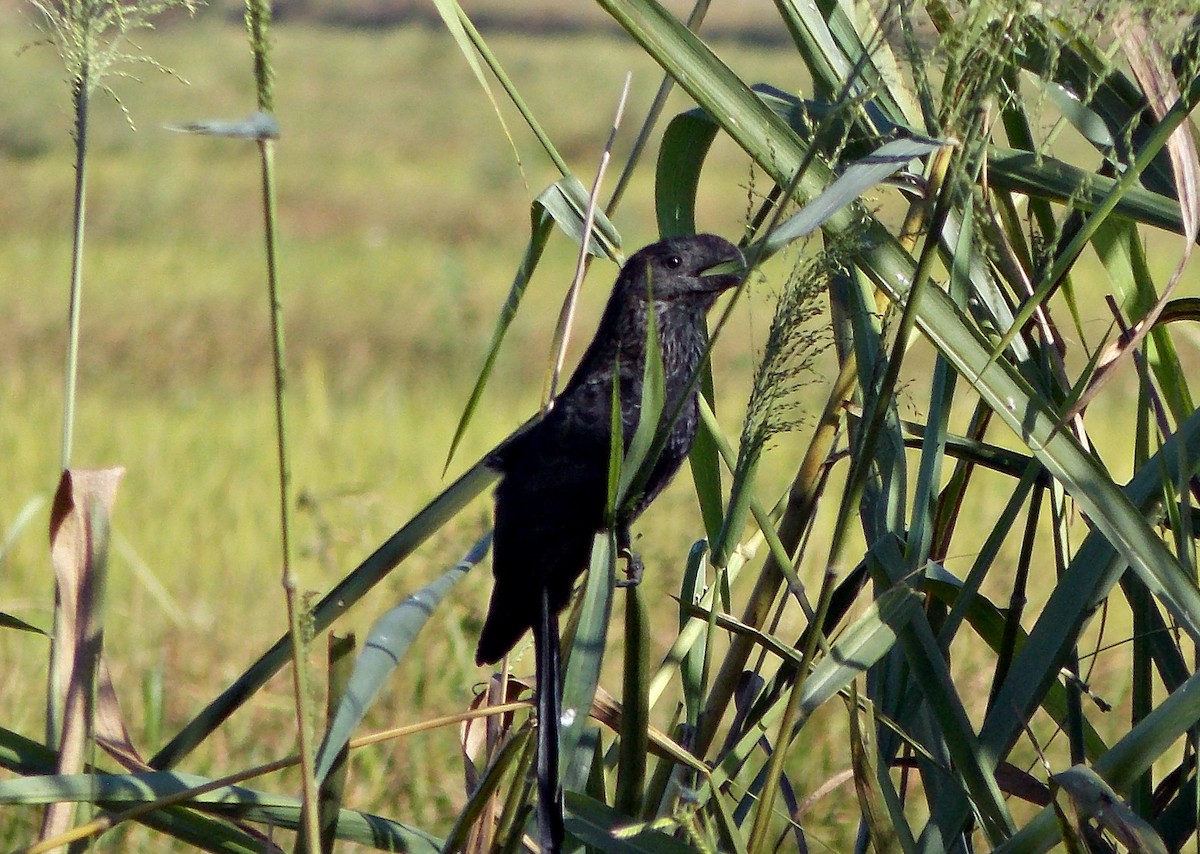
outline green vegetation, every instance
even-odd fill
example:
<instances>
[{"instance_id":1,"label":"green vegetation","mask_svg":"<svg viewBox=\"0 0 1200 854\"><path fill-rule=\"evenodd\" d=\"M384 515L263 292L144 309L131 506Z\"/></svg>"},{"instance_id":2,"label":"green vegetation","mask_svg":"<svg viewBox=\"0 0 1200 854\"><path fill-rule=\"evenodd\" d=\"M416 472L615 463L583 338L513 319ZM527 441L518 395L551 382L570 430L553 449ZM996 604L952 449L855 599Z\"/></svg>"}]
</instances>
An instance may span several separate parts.
<instances>
[{"instance_id":1,"label":"green vegetation","mask_svg":"<svg viewBox=\"0 0 1200 854\"><path fill-rule=\"evenodd\" d=\"M667 832L698 849L769 851L800 826L811 850L851 851L861 826L878 851L948 851L961 831L981 850L1044 850L1063 836L1085 851L1103 834L1131 851L1195 838L1195 658L1200 629L1190 479L1200 466L1188 378L1196 363L1186 322L1199 316L1192 301L1174 299L1135 360L1126 357L1085 413L1086 445L1064 419L1114 334L1109 292L1133 326L1165 290L1186 242L1163 224L1190 218L1179 186L1197 171L1194 154L1143 119L1149 67L1174 75L1184 100L1165 94L1163 128L1189 113L1200 94L1196 37L1161 14L1145 33L1123 3L1046 27L1028 4L927 4L884 43L873 24L782 2L771 46L722 39L696 45L644 0L600 0L629 36L488 34L487 41L567 165L588 184L627 68L635 86L610 177L623 166L664 67L679 81L614 221L627 251L685 222L763 247L770 228L897 134L955 140L905 164L928 198L880 187L836 201L822 220L823 233L766 259L716 337L716 434L732 446L721 481L681 478L637 527L648 574L637 601L610 590L614 615L600 686L623 701L623 724L600 711L602 774L577 755L566 766L572 833L600 848L611 826L658 817L632 850L668 850ZM346 31L291 24L274 29L281 287L288 342L295 571L309 607L537 407L559 304L574 266L575 247L555 231L447 474L441 468L528 238L530 200L560 176L507 101L502 108L512 143L445 30ZM278 484L258 162L252 142L168 133L162 126L249 115L256 99L244 31L208 15L137 35L142 83L109 78L125 112L97 94L89 127L89 195L73 465L127 467L112 519L103 648L134 742L148 759L287 630L279 566ZM7 7L0 18L0 155L7 186L0 198L0 483L0 655L9 684L0 695L0 768L46 761L17 735L43 742L47 638L8 626L10 616L50 630L53 586L45 539L60 439L73 150L63 69L29 24ZM380 814L439 838L464 831L488 806L465 790L456 725L355 749L341 807ZM488 589L485 562L443 599L353 734L433 720L466 710L487 677L470 660ZM172 767L183 774L222 778L295 751L297 704L282 672ZM378 616L452 567L487 529L489 507L481 492L334 626L364 639ZM500 758L486 776L505 832L522 797L528 715L507 721ZM44 795L0 812L0 845L11 849L36 839ZM100 837L101 850L162 850L162 831L126 823ZM595 262L576 341L586 339L615 267ZM212 850L247 850L190 811L174 813ZM288 770L242 785L298 798L299 774ZM295 827L295 804L269 803L246 821ZM704 536L713 547L698 579L685 574L690 548ZM776 86L773 114L739 82ZM666 124L699 102L713 120ZM325 638L309 657L321 689ZM649 610L646 640L625 611ZM0 797L26 781L0 771ZM718 464L711 446L695 462L710 474ZM592 662L577 648L575 685ZM687 657L658 666L673 643Z\"/></svg>"}]
</instances>

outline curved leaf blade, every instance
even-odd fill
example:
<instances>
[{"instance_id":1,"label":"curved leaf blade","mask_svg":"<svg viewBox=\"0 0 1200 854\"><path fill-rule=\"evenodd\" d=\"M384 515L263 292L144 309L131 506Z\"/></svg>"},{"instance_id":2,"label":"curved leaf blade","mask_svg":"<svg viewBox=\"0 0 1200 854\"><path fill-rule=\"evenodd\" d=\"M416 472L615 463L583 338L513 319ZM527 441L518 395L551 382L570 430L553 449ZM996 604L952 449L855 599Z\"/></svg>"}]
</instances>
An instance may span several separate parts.
<instances>
[{"instance_id":1,"label":"curved leaf blade","mask_svg":"<svg viewBox=\"0 0 1200 854\"><path fill-rule=\"evenodd\" d=\"M347 742L392 672L402 661L413 641L446 595L485 555L491 543L490 531L477 542L461 561L433 582L412 594L403 602L380 617L369 632L345 689L342 700L328 728L317 757L315 777L318 784L322 782L335 762L338 753Z\"/></svg>"}]
</instances>

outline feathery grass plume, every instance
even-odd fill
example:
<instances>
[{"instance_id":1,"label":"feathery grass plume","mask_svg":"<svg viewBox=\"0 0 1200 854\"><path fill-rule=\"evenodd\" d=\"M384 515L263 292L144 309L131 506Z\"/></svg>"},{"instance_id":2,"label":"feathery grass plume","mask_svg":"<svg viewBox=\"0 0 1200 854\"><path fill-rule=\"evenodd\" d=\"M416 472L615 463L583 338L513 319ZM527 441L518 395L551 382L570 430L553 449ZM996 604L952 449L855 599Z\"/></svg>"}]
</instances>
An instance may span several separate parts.
<instances>
[{"instance_id":1,"label":"feathery grass plume","mask_svg":"<svg viewBox=\"0 0 1200 854\"><path fill-rule=\"evenodd\" d=\"M195 0L135 0L131 2L106 0L29 0L42 16L42 29L59 52L71 87L74 116L72 134L75 144L75 187L73 205L73 236L68 317L68 339L65 371L61 458L61 469L69 469L73 438L78 356L86 198L86 159L90 100L94 90L100 88L117 102L132 128L131 116L114 92L103 80L111 74L129 75L113 70L122 64L144 63L165 72L169 70L144 54L126 51L127 37L132 30L152 28L152 18L171 8L195 9Z\"/></svg>"},{"instance_id":2,"label":"feathery grass plume","mask_svg":"<svg viewBox=\"0 0 1200 854\"><path fill-rule=\"evenodd\" d=\"M838 240L816 254L798 257L780 292L773 317L754 377L742 433L738 468L751 464L773 436L796 429L805 422L799 408L799 391L816 380L815 362L833 341L827 326L821 319L825 311L820 299L828 286L830 277L841 267L847 251L844 240Z\"/></svg>"},{"instance_id":3,"label":"feathery grass plume","mask_svg":"<svg viewBox=\"0 0 1200 854\"><path fill-rule=\"evenodd\" d=\"M168 74L175 73L143 52L128 37L138 29L153 29L153 18L173 9L182 9L192 14L199 4L194 0L135 0L129 3L118 0L27 0L43 17L39 28L46 34L46 41L54 46L63 62L77 107L81 98L86 98L98 88L113 97L131 122L131 117L105 79L114 74L125 78L131 75L118 69L121 65L144 64Z\"/></svg>"},{"instance_id":4,"label":"feathery grass plume","mask_svg":"<svg viewBox=\"0 0 1200 854\"><path fill-rule=\"evenodd\" d=\"M738 539L747 518L756 468L766 445L772 436L794 429L803 422L798 395L801 389L815 380L814 368L816 360L833 339L827 328L819 323L823 311L819 297L827 288L830 276L838 269L846 250L845 241L834 241L822 252L798 259L782 288L751 389L731 491L729 506L715 551L719 564L727 560L730 545Z\"/></svg>"}]
</instances>

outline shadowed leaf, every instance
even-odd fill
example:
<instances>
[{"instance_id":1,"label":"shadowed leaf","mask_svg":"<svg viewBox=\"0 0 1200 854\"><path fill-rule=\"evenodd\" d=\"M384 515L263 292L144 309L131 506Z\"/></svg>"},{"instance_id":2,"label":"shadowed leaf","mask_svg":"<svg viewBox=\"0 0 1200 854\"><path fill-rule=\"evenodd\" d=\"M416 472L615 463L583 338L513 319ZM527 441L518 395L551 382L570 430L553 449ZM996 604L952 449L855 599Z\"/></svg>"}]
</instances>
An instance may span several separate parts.
<instances>
[{"instance_id":1,"label":"shadowed leaf","mask_svg":"<svg viewBox=\"0 0 1200 854\"><path fill-rule=\"evenodd\" d=\"M73 774L83 770L90 741L103 736L128 746L128 737L110 683L104 693L105 714L98 714L98 686L102 664L103 616L111 511L124 468L64 470L51 508L50 527L50 557L54 568L56 601L51 692L52 723L59 748L58 774ZM59 835L71 823L72 805L54 802L45 812L41 834L43 839Z\"/></svg>"}]
</instances>

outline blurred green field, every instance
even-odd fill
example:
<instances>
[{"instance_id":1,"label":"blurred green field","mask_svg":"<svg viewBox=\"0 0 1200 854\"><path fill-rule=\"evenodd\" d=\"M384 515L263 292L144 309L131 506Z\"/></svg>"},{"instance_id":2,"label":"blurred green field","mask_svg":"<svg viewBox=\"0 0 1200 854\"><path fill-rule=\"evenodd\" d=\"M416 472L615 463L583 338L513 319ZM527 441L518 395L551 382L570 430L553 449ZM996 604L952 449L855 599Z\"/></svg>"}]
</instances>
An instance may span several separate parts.
<instances>
[{"instance_id":1,"label":"blurred green field","mask_svg":"<svg viewBox=\"0 0 1200 854\"><path fill-rule=\"evenodd\" d=\"M517 154L451 38L440 29L344 30L285 23L275 31L284 312L287 322L300 578L304 591L326 591L464 468L536 409L560 298L575 261L570 241L556 236L510 333L484 404L446 478L441 474L453 429L482 360L494 320L527 240L530 199L557 176L507 107ZM249 54L241 28L207 17L138 36L138 47L178 74L175 79L148 65L130 68L142 81L110 80L137 132L112 99L98 98L94 117L75 465L124 465L128 471L117 502L109 600L108 658L136 740L149 755L286 629L279 580L273 407L256 152L250 144L171 134L164 124L245 115L254 106ZM0 11L0 150L6 192L0 195L0 479L0 609L44 627L53 607L45 508L58 476L72 174L68 88L54 52L36 41L29 17ZM616 160L617 168L660 78L642 54L611 35L496 35L488 40L571 167L590 180L627 69L633 71L633 95ZM441 608L363 728L371 731L462 710L485 675L471 658L490 583L483 566ZM347 801L438 831L463 800L456 731L444 730L357 755ZM187 762L187 771L217 775L292 751L290 681L281 676ZM647 580L665 638L673 636L679 565L700 528L687 477L682 477L638 526L646 536ZM374 617L454 561L488 526L489 505L482 500L395 572L342 626L364 632ZM34 737L41 731L46 648L43 639L3 631L0 646L10 688L0 695L0 722ZM715 370L725 401L743 401L771 314L769 287L751 295L717 348ZM745 157L719 142L703 187L700 227L737 238L754 185ZM799 61L791 51L718 40L715 47L744 78L801 88ZM653 239L652 156L642 166L615 221L631 248ZM805 819L811 838L842 851L858 819L852 790L819 803ZM823 708L830 721L806 728L809 792L848 761L836 732L846 723ZM770 503L790 476L803 443L796 441L764 463L760 496ZM585 290L579 337L588 336L615 270L598 262ZM1127 444L1131 414L1116 407L1110 431L1093 431L1101 451ZM24 844L34 811L0 816L0 843ZM142 687L158 678L166 686L162 722L147 713ZM1098 300L1083 307L1098 337L1108 314ZM737 436L741 413L734 407L720 413L730 436ZM1118 704L1126 685L1105 684L1100 671L1096 686ZM929 357L918 354L907 368L917 382ZM99 847L119 851L130 840L116 833ZM955 656L955 669L969 685L969 657ZM691 105L676 95L667 115ZM1107 289L1099 272L1088 288Z\"/></svg>"}]
</instances>

